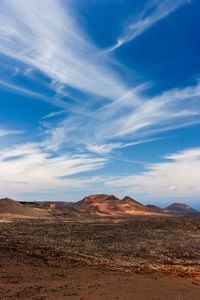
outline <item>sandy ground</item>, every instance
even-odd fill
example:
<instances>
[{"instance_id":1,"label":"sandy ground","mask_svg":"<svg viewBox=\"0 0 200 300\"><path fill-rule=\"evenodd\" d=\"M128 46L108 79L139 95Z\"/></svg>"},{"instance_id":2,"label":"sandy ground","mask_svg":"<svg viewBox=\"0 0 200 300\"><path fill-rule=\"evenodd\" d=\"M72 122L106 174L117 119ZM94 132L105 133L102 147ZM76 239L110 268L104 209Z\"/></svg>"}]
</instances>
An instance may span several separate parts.
<instances>
[{"instance_id":1,"label":"sandy ground","mask_svg":"<svg viewBox=\"0 0 200 300\"><path fill-rule=\"evenodd\" d=\"M74 264L74 266L72 261L60 261L57 259L48 263L41 258L24 256L26 257L19 257L13 253L1 253L0 256L0 299L39 299L53 299L96 300L101 299L110 300L114 299L127 300L165 299L176 300L200 299L200 281L192 278L183 278L167 275L150 274L150 275L109 271L105 271L100 268L96 268Z\"/></svg>"},{"instance_id":2,"label":"sandy ground","mask_svg":"<svg viewBox=\"0 0 200 300\"><path fill-rule=\"evenodd\" d=\"M189 276L183 272L176 273L176 275L159 273L159 264L167 260L167 266L170 262L171 268L181 267L183 263L193 269L199 270L199 238L200 220L195 218L177 219L169 219L139 218L128 220L102 220L98 221L90 220L82 221L50 220L20 219L16 218L14 222L0 223L0 300L14 299L32 300L53 299L96 300L100 299L111 300L117 299L124 300L149 300L153 299L168 300L200 300L200 279ZM112 263L114 267L118 262L121 266L127 262L134 266L136 258L143 266L142 271L129 269L125 267L120 270L108 267ZM158 266L157 272L144 273L145 267L157 262ZM109 264L104 263L106 258Z\"/></svg>"}]
</instances>

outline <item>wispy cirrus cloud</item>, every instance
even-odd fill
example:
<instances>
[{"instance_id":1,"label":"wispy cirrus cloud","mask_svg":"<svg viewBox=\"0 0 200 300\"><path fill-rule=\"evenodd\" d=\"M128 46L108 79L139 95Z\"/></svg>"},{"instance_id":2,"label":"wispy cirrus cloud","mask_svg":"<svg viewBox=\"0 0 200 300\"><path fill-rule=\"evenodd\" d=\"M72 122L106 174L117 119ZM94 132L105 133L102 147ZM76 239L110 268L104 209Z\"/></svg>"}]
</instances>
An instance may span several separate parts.
<instances>
[{"instance_id":1,"label":"wispy cirrus cloud","mask_svg":"<svg viewBox=\"0 0 200 300\"><path fill-rule=\"evenodd\" d=\"M126 146L128 140L135 144L143 138L143 142L156 134L172 130L197 124L199 123L200 106L198 100L200 96L200 85L193 86L182 89L174 89L163 93L157 96L148 99L141 96L138 92L134 90L122 97L93 111L89 110L86 116L82 115L74 115L58 123L56 127L48 128L48 137L46 141L49 146L60 148L70 142L70 143L77 146L78 144L84 146L91 151L104 154L117 148L122 148Z\"/></svg>"},{"instance_id":2,"label":"wispy cirrus cloud","mask_svg":"<svg viewBox=\"0 0 200 300\"><path fill-rule=\"evenodd\" d=\"M0 190L6 193L15 192L33 192L81 187L100 178L93 179L73 178L68 176L102 168L108 161L108 154L113 151L138 144L152 141L155 134L187 126L198 124L200 111L199 103L200 91L200 84L183 88L172 89L151 97L144 96L144 91L150 87L148 83L138 86L133 82L131 87L126 75L122 77L118 70L113 64L107 52L99 56L99 49L93 45L84 30L79 28L78 21L71 10L67 1L51 0L31 1L23 0L2 0L0 10L0 54L26 65L28 70L40 72L48 78L50 83L48 87L55 92L54 97L48 98L35 91L31 91L26 88L4 80L0 80L0 85L15 92L49 102L62 109L57 112L51 112L45 115L42 120L44 137L41 143L34 144L17 145L10 150L5 148L0 154L0 167L7 171L0 178ZM180 161L174 157L170 157L171 163L151 166L149 170L141 175L113 180L109 179L110 186L131 187L133 181L138 192L142 191L151 192L161 191L161 187L169 188L168 192L172 191L176 193L181 190L176 183L178 178L170 177ZM154 0L139 14L122 35L113 49L133 39L189 1L183 0L174 1L170 0L158 1ZM164 186L164 174L160 179L156 175L161 174L166 165L167 171L168 184ZM182 172L190 167L188 162L181 163ZM50 123L51 118L58 116L63 120ZM152 191L147 181L152 182ZM198 162L196 157L193 162ZM80 153L75 155L71 153Z\"/></svg>"},{"instance_id":3,"label":"wispy cirrus cloud","mask_svg":"<svg viewBox=\"0 0 200 300\"><path fill-rule=\"evenodd\" d=\"M39 98L48 102L51 100L47 98L47 97L36 92L32 91L31 90L17 85L4 80L1 80L0 78L0 86L1 86L6 89L14 91L14 92L34 98Z\"/></svg>"},{"instance_id":4,"label":"wispy cirrus cloud","mask_svg":"<svg viewBox=\"0 0 200 300\"><path fill-rule=\"evenodd\" d=\"M122 45L127 43L133 40L147 30L161 20L165 18L185 4L189 3L192 1L190 0L176 0L178 1L170 0L165 0L161 1L155 0L151 0L153 1L146 2L148 3L142 10L138 15L132 17L133 20L131 22L124 30L121 34L117 40L116 44L111 47L106 51L111 52L122 46Z\"/></svg>"},{"instance_id":5,"label":"wispy cirrus cloud","mask_svg":"<svg viewBox=\"0 0 200 300\"><path fill-rule=\"evenodd\" d=\"M142 92L148 88L148 83L130 88L126 80L120 79L118 73L114 71L108 55L97 57L98 49L91 42L85 33L79 27L76 19L66 2L64 6L60 0L44 0L39 2L22 0L3 0L0 12L0 27L1 31L0 38L0 53L18 61L25 63L29 67L40 71L50 78L52 82L50 86L57 93L53 99L45 99L62 108L62 112L50 113L45 118L62 114L63 109L68 113L67 118L63 117L61 122L50 124L45 129L46 138L44 142L49 148L57 149L70 143L75 146L80 145L98 151L106 153L124 144L124 139L135 143L142 138L150 136L159 129L161 133L166 130L173 124L173 128L186 124L192 119L194 125L199 113L199 108L196 99L199 95L199 85L182 89L172 90L150 98L142 96ZM140 21L149 17L148 25L165 16L188 1L181 0L174 2L166 0L161 2L153 1L139 17ZM1 81L0 84L31 96L39 97L38 93ZM84 93L84 97L75 95L76 91ZM186 105L189 100L190 105ZM74 99L69 101L70 97Z\"/></svg>"},{"instance_id":6,"label":"wispy cirrus cloud","mask_svg":"<svg viewBox=\"0 0 200 300\"><path fill-rule=\"evenodd\" d=\"M91 155L72 155L68 154L58 155L53 154L44 150L41 145L32 143L33 144L27 144L15 146L9 149L4 149L0 151L0 166L1 170L5 170L0 174L0 190L1 196L18 193L33 193L37 192L44 193L59 190L68 190L82 188L90 182L95 180L91 178L87 179L81 178L71 178L68 176L100 168L106 163L106 158L95 157Z\"/></svg>"},{"instance_id":7,"label":"wispy cirrus cloud","mask_svg":"<svg viewBox=\"0 0 200 300\"><path fill-rule=\"evenodd\" d=\"M155 138L156 139L149 139L139 140L135 142L127 143L115 143L99 144L93 145L95 144L89 145L87 145L87 149L91 152L99 154L106 154L110 153L113 149L120 149L129 147L137 145L154 141L159 140Z\"/></svg>"},{"instance_id":8,"label":"wispy cirrus cloud","mask_svg":"<svg viewBox=\"0 0 200 300\"><path fill-rule=\"evenodd\" d=\"M158 198L175 198L188 197L188 201L190 201L190 197L198 197L200 192L200 188L199 184L200 178L199 167L200 169L200 148L191 148L186 150L173 154L165 156L165 160L169 160L164 162L152 164L146 166L146 171L142 173L136 175L119 177L115 179L108 181L106 184L110 186L117 187L127 190L128 193L145 195L146 196Z\"/></svg>"},{"instance_id":9,"label":"wispy cirrus cloud","mask_svg":"<svg viewBox=\"0 0 200 300\"><path fill-rule=\"evenodd\" d=\"M0 128L0 137L3 137L8 135L23 134L24 132L25 131L15 130L9 130L4 128Z\"/></svg>"},{"instance_id":10,"label":"wispy cirrus cloud","mask_svg":"<svg viewBox=\"0 0 200 300\"><path fill-rule=\"evenodd\" d=\"M118 97L125 91L125 87L122 81L109 68L104 66L105 63L102 58L97 59L96 55L97 49L84 38L84 34L77 26L75 21L71 16L68 6L59 0L44 0L39 2L22 0L21 1L13 0L3 0L1 4L0 15L0 28L1 32L0 39L0 53L22 62L41 71L53 80L56 80L61 83L84 92L93 93L103 97L107 97L112 99Z\"/></svg>"},{"instance_id":11,"label":"wispy cirrus cloud","mask_svg":"<svg viewBox=\"0 0 200 300\"><path fill-rule=\"evenodd\" d=\"M7 90L15 94L20 94L27 97L42 100L40 101L44 101L60 108L66 109L67 107L69 110L69 105L68 105L60 99L56 97L49 97L41 93L37 92L25 87L18 85L20 84L13 83L7 80L1 80L0 78L0 88L3 89Z\"/></svg>"},{"instance_id":12,"label":"wispy cirrus cloud","mask_svg":"<svg viewBox=\"0 0 200 300\"><path fill-rule=\"evenodd\" d=\"M61 115L67 112L65 110L61 110L63 111L52 112L47 115L46 115L43 117L41 118L44 119L51 118L56 116Z\"/></svg>"}]
</instances>

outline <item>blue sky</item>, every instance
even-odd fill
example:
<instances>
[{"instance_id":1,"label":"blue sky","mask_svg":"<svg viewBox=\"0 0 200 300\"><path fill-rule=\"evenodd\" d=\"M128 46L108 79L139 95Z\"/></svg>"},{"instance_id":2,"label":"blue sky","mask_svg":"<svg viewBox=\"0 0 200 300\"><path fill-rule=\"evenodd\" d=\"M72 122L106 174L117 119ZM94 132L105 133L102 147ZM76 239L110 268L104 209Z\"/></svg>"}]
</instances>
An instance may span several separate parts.
<instances>
[{"instance_id":1,"label":"blue sky","mask_svg":"<svg viewBox=\"0 0 200 300\"><path fill-rule=\"evenodd\" d=\"M147 1L137 0L38 0L2 0L0 6L0 97L1 101L0 118L0 197L8 196L18 200L57 200L76 201L89 194L98 193L114 194L120 197L129 195L145 204L153 203L164 207L172 202L185 202L200 209L199 199L200 191L200 141L199 137L200 121L200 41L199 37L200 23L200 5L198 0L153 0Z\"/></svg>"}]
</instances>

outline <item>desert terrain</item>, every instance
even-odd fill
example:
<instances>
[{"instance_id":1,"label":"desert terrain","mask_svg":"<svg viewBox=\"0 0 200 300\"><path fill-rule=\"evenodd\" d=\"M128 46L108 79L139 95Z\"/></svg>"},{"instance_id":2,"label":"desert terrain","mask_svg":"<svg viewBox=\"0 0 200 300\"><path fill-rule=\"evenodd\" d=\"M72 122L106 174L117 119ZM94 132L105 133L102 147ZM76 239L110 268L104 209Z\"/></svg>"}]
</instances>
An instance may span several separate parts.
<instances>
[{"instance_id":1,"label":"desert terrain","mask_svg":"<svg viewBox=\"0 0 200 300\"><path fill-rule=\"evenodd\" d=\"M131 211L135 207L135 213L124 215L125 207L130 199L121 200L123 205L122 215L119 214L121 202L117 201L117 212L112 217L110 212L115 208L112 197L106 198L101 196L99 201L103 201L103 205L93 205L94 201L90 198L76 204L76 208L71 204L64 206L62 202L57 206L53 203L19 203L10 199L0 200L0 299L103 299L121 299L125 300L132 299L200 299L200 217L196 215L183 215L166 213L155 213L150 214L150 208L146 208L135 202L131 202ZM86 212L86 206L98 214ZM104 216L107 208L108 214Z\"/></svg>"}]
</instances>

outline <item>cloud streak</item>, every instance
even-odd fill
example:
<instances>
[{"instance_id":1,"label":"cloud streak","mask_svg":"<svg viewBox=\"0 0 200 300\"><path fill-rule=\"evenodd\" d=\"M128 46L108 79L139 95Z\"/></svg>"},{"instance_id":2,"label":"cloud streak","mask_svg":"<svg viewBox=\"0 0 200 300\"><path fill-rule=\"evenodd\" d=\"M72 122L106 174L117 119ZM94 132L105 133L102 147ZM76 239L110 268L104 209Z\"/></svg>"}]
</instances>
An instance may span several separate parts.
<instances>
[{"instance_id":1,"label":"cloud streak","mask_svg":"<svg viewBox=\"0 0 200 300\"><path fill-rule=\"evenodd\" d=\"M165 198L175 198L188 197L188 201L190 200L189 197L198 197L200 192L200 185L199 187L200 175L199 171L200 165L200 148L191 148L171 155L165 156L165 160L169 160L170 161L159 163L152 164L146 166L147 171L137 175L127 176L110 180L107 185L115 187L119 187L126 190L130 193L135 194L139 194L147 196L156 198L161 197L161 199Z\"/></svg>"},{"instance_id":2,"label":"cloud streak","mask_svg":"<svg viewBox=\"0 0 200 300\"><path fill-rule=\"evenodd\" d=\"M51 102L49 101L51 100L46 97L36 92L30 90L26 88L21 87L15 84L10 83L4 80L0 80L0 86L1 86L7 89L7 90L11 90L13 92L28 96L28 97L37 98L44 100L48 102Z\"/></svg>"},{"instance_id":3,"label":"cloud streak","mask_svg":"<svg viewBox=\"0 0 200 300\"><path fill-rule=\"evenodd\" d=\"M141 13L136 16L132 17L134 19L122 33L119 37L115 45L106 50L109 52L111 52L115 50L125 44L133 40L151 27L153 26L161 20L167 17L182 6L187 3L188 3L192 2L188 0L176 0L178 1L170 0L164 0L162 1L155 0L148 2L147 6L143 9Z\"/></svg>"},{"instance_id":4,"label":"cloud streak","mask_svg":"<svg viewBox=\"0 0 200 300\"><path fill-rule=\"evenodd\" d=\"M66 146L66 140L75 146L80 145L84 146L91 151L98 153L107 153L117 148L122 148L127 144L126 140L136 143L143 138L145 143L145 139L162 132L168 131L197 124L199 123L200 106L198 100L200 96L200 85L198 84L195 86L182 89L176 89L165 92L155 97L147 99L142 97L135 89L115 101L108 104L104 105L99 109L87 112L87 116L81 115L75 115L62 121L55 127L48 129L49 136L46 141L47 144L57 148Z\"/></svg>"},{"instance_id":5,"label":"cloud streak","mask_svg":"<svg viewBox=\"0 0 200 300\"><path fill-rule=\"evenodd\" d=\"M83 30L79 28L76 17L68 5L68 1L50 0L2 0L0 10L0 54L20 64L25 64L27 70L31 70L31 74L39 72L48 79L48 88L55 93L52 99L6 80L0 80L0 85L8 90L48 102L60 108L59 111L48 112L41 120L42 131L42 141L38 143L16 145L10 149L0 150L0 167L5 171L0 177L0 190L4 193L16 193L47 192L53 190L63 190L79 188L102 179L98 178L71 178L69 176L102 168L108 161L110 152L154 140L152 137L159 133L197 124L199 123L200 106L198 100L200 96L200 84L183 88L172 89L151 97L143 96L149 87L148 82L138 86L133 82L131 87L126 75L122 78L118 68L107 53L99 55L99 49L93 45L90 39ZM196 173L195 164L199 167L199 158L192 152L177 153L178 157L169 156L170 162L148 166L148 170L141 175L124 177L119 179L109 179L109 186L133 187L139 194L142 190L146 193L159 194L164 187L168 193L180 194L187 191L177 182L182 180L178 167L184 172L190 167L187 159L180 159L181 155L192 153L193 159L191 163ZM189 2L182 0L174 1L170 0L158 1L154 0L137 16L121 36L111 51L135 38L180 7ZM1 129L0 136L18 133L18 131L8 131ZM196 186L191 192L196 194ZM163 178L167 178L166 185Z\"/></svg>"},{"instance_id":6,"label":"cloud streak","mask_svg":"<svg viewBox=\"0 0 200 300\"><path fill-rule=\"evenodd\" d=\"M23 134L24 132L25 131L13 130L9 130L1 128L0 129L0 137L4 137L8 135Z\"/></svg>"},{"instance_id":7,"label":"cloud streak","mask_svg":"<svg viewBox=\"0 0 200 300\"><path fill-rule=\"evenodd\" d=\"M58 0L43 0L39 2L22 0L3 0L0 12L0 53L26 64L30 67L44 73L52 81L50 87L56 91L56 96L52 99L46 99L37 93L1 80L0 85L33 97L40 98L64 109L69 114L60 122L54 123L45 128L46 138L44 142L49 149L58 149L70 143L75 146L80 145L94 150L106 153L124 145L124 139L134 143L153 134L159 129L163 133L172 123L175 128L192 120L194 124L199 113L199 107L194 98L200 95L199 86L169 91L152 98L142 97L141 93L148 88L148 83L130 88L125 80L120 79L118 73L113 69L108 56L97 57L98 50L89 40L84 32L80 30L74 16L69 7ZM142 22L152 24L187 2L182 0L176 1L166 0L161 2L153 1L141 14L138 21L140 25L134 25L134 34L145 29L147 25L141 27ZM61 115L62 112L50 113L43 119ZM190 100L190 105L185 104Z\"/></svg>"},{"instance_id":8,"label":"cloud streak","mask_svg":"<svg viewBox=\"0 0 200 300\"><path fill-rule=\"evenodd\" d=\"M85 185L94 180L95 179L74 178L70 178L71 175L80 174L83 172L89 171L103 167L106 162L106 158L95 157L91 155L74 155L66 154L54 156L51 152L46 151L38 144L26 144L17 146L10 149L4 149L0 151L0 166L1 170L5 170L0 174L0 185L1 197L9 194L24 193L47 193L58 190L67 192L67 190L84 188Z\"/></svg>"},{"instance_id":9,"label":"cloud streak","mask_svg":"<svg viewBox=\"0 0 200 300\"><path fill-rule=\"evenodd\" d=\"M67 4L63 7L63 3L57 0L43 0L39 2L22 0L21 1L13 0L3 0L1 4L0 17L0 29L1 33L0 42L0 53L14 59L26 64L33 68L41 71L53 80L82 91L113 99L113 98L118 97L125 91L125 87L118 77L105 67L105 62L94 55L98 50L83 38L84 33L79 30L70 14Z\"/></svg>"}]
</instances>

